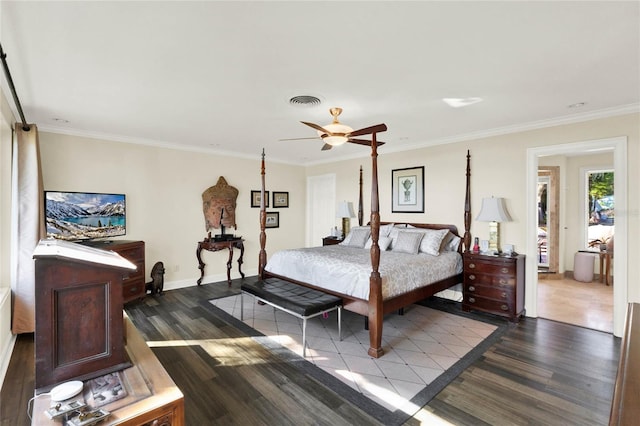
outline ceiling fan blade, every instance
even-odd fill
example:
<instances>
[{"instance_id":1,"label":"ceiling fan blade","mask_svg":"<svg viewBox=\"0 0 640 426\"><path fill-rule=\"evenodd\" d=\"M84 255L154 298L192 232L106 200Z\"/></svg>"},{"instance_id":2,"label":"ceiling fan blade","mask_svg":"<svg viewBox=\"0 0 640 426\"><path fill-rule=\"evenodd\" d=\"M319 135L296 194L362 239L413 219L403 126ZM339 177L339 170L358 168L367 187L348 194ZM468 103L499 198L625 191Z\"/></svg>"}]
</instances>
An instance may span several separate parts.
<instances>
[{"instance_id":1,"label":"ceiling fan blade","mask_svg":"<svg viewBox=\"0 0 640 426\"><path fill-rule=\"evenodd\" d=\"M349 138L348 142L364 145L369 146L371 146L372 141L368 140L361 139L357 139ZM380 146L385 144L385 142L377 140L376 142L377 142L376 146Z\"/></svg>"},{"instance_id":2,"label":"ceiling fan blade","mask_svg":"<svg viewBox=\"0 0 640 426\"><path fill-rule=\"evenodd\" d=\"M301 121L301 123L302 123L319 131L325 133L329 135L332 135L332 133L318 125L313 123Z\"/></svg>"},{"instance_id":3,"label":"ceiling fan blade","mask_svg":"<svg viewBox=\"0 0 640 426\"><path fill-rule=\"evenodd\" d=\"M329 150L332 148L332 145L328 144L325 143L321 149L322 151Z\"/></svg>"},{"instance_id":4,"label":"ceiling fan blade","mask_svg":"<svg viewBox=\"0 0 640 426\"><path fill-rule=\"evenodd\" d=\"M377 133L383 132L387 130L387 126L384 124L380 124L376 125L356 130L350 133L349 136L359 136L368 134Z\"/></svg>"},{"instance_id":5,"label":"ceiling fan blade","mask_svg":"<svg viewBox=\"0 0 640 426\"><path fill-rule=\"evenodd\" d=\"M296 138L292 138L278 139L278 141L285 141L302 140L308 140L315 139L315 140L319 139L319 136L315 136L317 137L308 137Z\"/></svg>"}]
</instances>

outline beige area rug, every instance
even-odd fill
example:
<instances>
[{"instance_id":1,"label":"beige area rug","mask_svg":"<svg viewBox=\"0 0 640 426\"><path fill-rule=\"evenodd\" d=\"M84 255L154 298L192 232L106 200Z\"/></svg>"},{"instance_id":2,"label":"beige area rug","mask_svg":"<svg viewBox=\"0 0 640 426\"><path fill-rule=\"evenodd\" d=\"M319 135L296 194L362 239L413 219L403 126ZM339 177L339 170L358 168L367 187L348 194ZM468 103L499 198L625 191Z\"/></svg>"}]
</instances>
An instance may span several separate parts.
<instances>
[{"instance_id":1,"label":"beige area rug","mask_svg":"<svg viewBox=\"0 0 640 426\"><path fill-rule=\"evenodd\" d=\"M337 312L332 312L326 317L319 316L308 321L306 360L318 367L389 412L410 415L416 412L487 349L508 328L499 322L492 324L470 318L461 312L454 313L419 305L413 305L405 309L405 315L392 314L384 318L383 339L384 356L378 359L368 357L369 335L364 328L364 317L348 312L343 312L342 321L343 341L338 339ZM258 304L252 296L244 295L244 324L260 333L273 344L281 345L302 358L302 320L267 305ZM239 321L241 297L237 295L209 301L213 305Z\"/></svg>"}]
</instances>

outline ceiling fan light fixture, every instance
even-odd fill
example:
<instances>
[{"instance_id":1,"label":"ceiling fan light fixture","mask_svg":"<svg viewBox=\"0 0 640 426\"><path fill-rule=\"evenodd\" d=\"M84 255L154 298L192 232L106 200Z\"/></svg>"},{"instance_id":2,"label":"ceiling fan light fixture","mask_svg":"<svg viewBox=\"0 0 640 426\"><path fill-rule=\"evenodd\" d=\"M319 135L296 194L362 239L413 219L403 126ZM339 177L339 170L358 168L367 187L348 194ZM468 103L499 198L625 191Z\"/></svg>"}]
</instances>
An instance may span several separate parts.
<instances>
[{"instance_id":1,"label":"ceiling fan light fixture","mask_svg":"<svg viewBox=\"0 0 640 426\"><path fill-rule=\"evenodd\" d=\"M323 134L322 138L324 142L332 146L337 146L342 145L348 141L348 139L346 136L336 135L330 136L326 134Z\"/></svg>"},{"instance_id":2,"label":"ceiling fan light fixture","mask_svg":"<svg viewBox=\"0 0 640 426\"><path fill-rule=\"evenodd\" d=\"M353 130L352 128L346 125L339 123L333 123L329 124L322 127L330 133L325 133L321 131L318 131L318 135L321 137L324 142L330 145L334 146L338 146L343 144L348 141L348 136Z\"/></svg>"}]
</instances>

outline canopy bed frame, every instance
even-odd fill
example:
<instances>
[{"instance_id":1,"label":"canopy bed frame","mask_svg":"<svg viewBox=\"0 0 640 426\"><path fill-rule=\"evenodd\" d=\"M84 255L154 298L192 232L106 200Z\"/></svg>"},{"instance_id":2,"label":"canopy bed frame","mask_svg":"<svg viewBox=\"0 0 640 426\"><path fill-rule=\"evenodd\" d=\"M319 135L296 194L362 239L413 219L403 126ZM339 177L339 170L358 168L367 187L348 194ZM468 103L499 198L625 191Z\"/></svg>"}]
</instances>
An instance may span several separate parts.
<instances>
[{"instance_id":1,"label":"canopy bed frame","mask_svg":"<svg viewBox=\"0 0 640 426\"><path fill-rule=\"evenodd\" d=\"M384 315L398 310L404 307L424 299L450 287L462 282L462 272L450 277L424 287L417 288L406 293L384 300L382 294L382 278L379 271L380 259L380 248L378 244L380 232L380 226L390 222L380 222L379 206L376 132L373 133L371 146L372 168L371 201L370 231L372 240L370 252L371 266L371 272L369 280L369 299L362 299L331 291L283 276L271 273L264 268L267 264L266 243L266 229L265 188L265 155L263 149L261 171L262 190L260 213L260 229L259 276L261 280L270 277L275 277L342 297L344 309L360 314L368 318L370 342L368 355L375 358L381 357L384 353L382 346L382 332ZM470 208L470 154L467 150L466 163L466 185L464 209L464 233L458 252L469 250L471 237L469 232L471 219ZM411 223L413 227L431 229L449 229L454 235L459 236L456 225L438 224L425 224ZM360 168L360 202L359 213L362 211L362 168ZM359 222L362 226L362 215L359 214Z\"/></svg>"}]
</instances>

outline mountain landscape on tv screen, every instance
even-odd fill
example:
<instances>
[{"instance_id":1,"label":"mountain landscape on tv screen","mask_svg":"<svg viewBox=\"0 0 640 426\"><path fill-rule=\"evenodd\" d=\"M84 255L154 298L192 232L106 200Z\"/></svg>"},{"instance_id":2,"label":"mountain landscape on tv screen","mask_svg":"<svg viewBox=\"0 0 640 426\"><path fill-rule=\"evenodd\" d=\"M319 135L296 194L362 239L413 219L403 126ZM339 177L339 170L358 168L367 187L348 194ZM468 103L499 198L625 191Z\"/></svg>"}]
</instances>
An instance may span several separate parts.
<instances>
[{"instance_id":1,"label":"mountain landscape on tv screen","mask_svg":"<svg viewBox=\"0 0 640 426\"><path fill-rule=\"evenodd\" d=\"M126 229L125 201L123 195L68 193L47 193L46 202L46 218L47 236L67 240L82 240L98 238L106 238L125 235Z\"/></svg>"}]
</instances>

